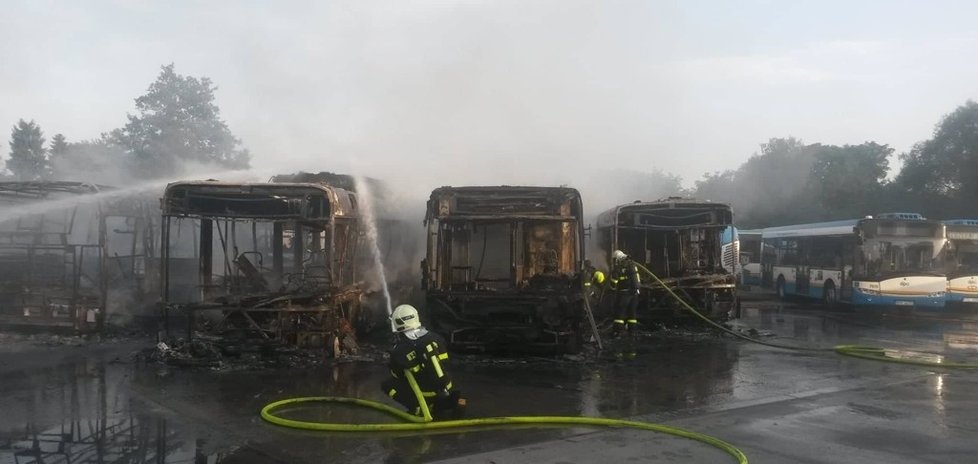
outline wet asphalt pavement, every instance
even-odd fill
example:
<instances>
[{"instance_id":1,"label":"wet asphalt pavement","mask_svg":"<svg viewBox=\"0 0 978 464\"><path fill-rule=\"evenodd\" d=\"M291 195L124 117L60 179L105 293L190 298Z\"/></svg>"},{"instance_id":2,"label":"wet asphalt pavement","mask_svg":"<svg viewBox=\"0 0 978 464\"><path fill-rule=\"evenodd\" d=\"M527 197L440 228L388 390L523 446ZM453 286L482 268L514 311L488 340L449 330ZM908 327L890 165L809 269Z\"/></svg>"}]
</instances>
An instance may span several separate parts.
<instances>
[{"instance_id":1,"label":"wet asphalt pavement","mask_svg":"<svg viewBox=\"0 0 978 464\"><path fill-rule=\"evenodd\" d=\"M283 429L260 421L256 413L265 403L286 397L329 395L385 400L378 386L387 373L382 361L334 363L315 368L248 371L168 368L134 361L129 354L149 343L145 340L120 340L80 346L0 345L0 463L210 463L431 462L474 463L543 462L662 462L717 463L734 461L704 444L642 431L575 428L518 428L425 434L330 434ZM660 330L643 333L632 342L616 341L602 354L590 353L582 359L558 357L488 358L456 355L453 373L469 404L468 417L512 415L583 415L637 419L677 426L717 436L741 448L753 463L917 463L978 462L978 372L959 370L944 371L843 357L830 353L811 353L774 349L699 330ZM820 311L817 307L755 298L744 303L745 316L738 326L755 328L766 341L820 347L851 343L943 353L957 360L977 362L978 313L874 314ZM283 411L289 417L349 422L385 421L382 415L343 406Z\"/></svg>"}]
</instances>

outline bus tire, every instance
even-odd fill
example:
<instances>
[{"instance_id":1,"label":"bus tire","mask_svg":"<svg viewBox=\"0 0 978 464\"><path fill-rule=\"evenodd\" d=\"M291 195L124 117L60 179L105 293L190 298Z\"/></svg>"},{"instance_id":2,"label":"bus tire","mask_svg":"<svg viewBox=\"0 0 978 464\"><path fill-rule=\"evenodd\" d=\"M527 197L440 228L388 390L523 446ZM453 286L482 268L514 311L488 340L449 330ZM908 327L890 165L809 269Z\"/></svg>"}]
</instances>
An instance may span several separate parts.
<instances>
[{"instance_id":1,"label":"bus tire","mask_svg":"<svg viewBox=\"0 0 978 464\"><path fill-rule=\"evenodd\" d=\"M833 309L837 306L838 300L838 294L834 284L831 280L825 282L823 289L823 304L826 309Z\"/></svg>"},{"instance_id":2,"label":"bus tire","mask_svg":"<svg viewBox=\"0 0 978 464\"><path fill-rule=\"evenodd\" d=\"M785 284L785 280L783 275L779 275L776 284L776 289L777 295L780 299L784 300L786 299Z\"/></svg>"}]
</instances>

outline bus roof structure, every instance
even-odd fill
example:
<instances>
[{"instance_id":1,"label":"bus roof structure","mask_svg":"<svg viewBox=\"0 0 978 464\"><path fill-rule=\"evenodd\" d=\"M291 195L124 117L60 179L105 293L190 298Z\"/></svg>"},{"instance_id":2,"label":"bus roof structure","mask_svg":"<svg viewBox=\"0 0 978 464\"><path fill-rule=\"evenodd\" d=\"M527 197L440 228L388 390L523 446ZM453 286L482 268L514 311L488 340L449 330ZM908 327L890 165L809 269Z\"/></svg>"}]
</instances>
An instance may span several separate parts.
<instances>
[{"instance_id":1,"label":"bus roof structure","mask_svg":"<svg viewBox=\"0 0 978 464\"><path fill-rule=\"evenodd\" d=\"M925 220L927 219L918 213L894 212L887 213L881 213L876 216L877 219L894 219L917 220Z\"/></svg>"},{"instance_id":2,"label":"bus roof structure","mask_svg":"<svg viewBox=\"0 0 978 464\"><path fill-rule=\"evenodd\" d=\"M978 226L978 219L954 219L952 220L946 220L942 221L945 225L964 226Z\"/></svg>"},{"instance_id":3,"label":"bus roof structure","mask_svg":"<svg viewBox=\"0 0 978 464\"><path fill-rule=\"evenodd\" d=\"M851 220L845 220L824 222L803 224L766 228L761 231L764 238L778 238L808 236L833 236L848 235L854 233L854 228L862 219L853 219Z\"/></svg>"}]
</instances>

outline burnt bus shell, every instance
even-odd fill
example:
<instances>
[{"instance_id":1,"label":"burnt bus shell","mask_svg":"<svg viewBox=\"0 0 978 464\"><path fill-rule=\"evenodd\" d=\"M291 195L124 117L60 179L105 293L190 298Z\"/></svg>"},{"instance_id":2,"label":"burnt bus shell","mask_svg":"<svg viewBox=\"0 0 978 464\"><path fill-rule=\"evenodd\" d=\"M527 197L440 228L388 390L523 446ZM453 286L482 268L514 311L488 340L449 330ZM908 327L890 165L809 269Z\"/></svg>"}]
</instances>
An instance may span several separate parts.
<instances>
[{"instance_id":1,"label":"burnt bus shell","mask_svg":"<svg viewBox=\"0 0 978 464\"><path fill-rule=\"evenodd\" d=\"M128 292L136 283L119 274L126 268L119 260L118 254L110 256L108 250L117 251L119 235L109 218L144 219L141 212L131 212L121 206L125 199L98 194L114 191L113 187L73 181L10 181L0 183L0 261L0 326L39 331L88 332L100 331L105 327L106 315L113 311L124 317L132 305L127 298L114 298L120 293ZM133 255L144 251L133 242L131 248Z\"/></svg>"},{"instance_id":2,"label":"burnt bus shell","mask_svg":"<svg viewBox=\"0 0 978 464\"><path fill-rule=\"evenodd\" d=\"M466 350L578 351L585 330L583 292L579 279L584 252L581 196L577 190L564 187L443 187L433 191L427 205L425 224L428 229L426 256L422 263L422 285L426 296L425 319L450 342L453 348Z\"/></svg>"},{"instance_id":3,"label":"burnt bus shell","mask_svg":"<svg viewBox=\"0 0 978 464\"><path fill-rule=\"evenodd\" d=\"M224 316L213 319L207 329L222 334L242 332L265 339L274 339L302 346L340 347L347 340L353 341L352 332L359 316L361 294L357 266L360 218L355 195L343 189L315 183L233 183L210 181L187 181L168 184L162 199L161 295L166 333L170 335L170 318L186 317L187 340L204 327L200 320L215 312Z\"/></svg>"},{"instance_id":4,"label":"burnt bus shell","mask_svg":"<svg viewBox=\"0 0 978 464\"><path fill-rule=\"evenodd\" d=\"M722 320L739 316L739 306L736 291L736 280L733 270L722 266L724 261L721 235L733 222L732 208L727 204L693 199L670 198L663 200L619 205L600 214L597 220L598 247L607 263L612 263L611 255L614 250L621 250L638 263L652 271L667 285L711 319ZM643 274L639 300L639 317L660 320L686 319L692 315L677 302L663 287ZM613 312L613 293L608 292L601 305L602 311Z\"/></svg>"}]
</instances>

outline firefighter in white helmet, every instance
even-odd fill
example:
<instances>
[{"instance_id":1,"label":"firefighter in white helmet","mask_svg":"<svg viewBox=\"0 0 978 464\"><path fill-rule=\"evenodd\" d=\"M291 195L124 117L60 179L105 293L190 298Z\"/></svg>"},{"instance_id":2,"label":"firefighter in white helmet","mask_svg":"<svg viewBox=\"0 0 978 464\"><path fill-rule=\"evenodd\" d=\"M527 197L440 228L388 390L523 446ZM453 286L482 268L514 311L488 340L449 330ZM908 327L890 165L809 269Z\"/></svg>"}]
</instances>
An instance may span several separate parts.
<instances>
[{"instance_id":1,"label":"firefighter in white helmet","mask_svg":"<svg viewBox=\"0 0 978 464\"><path fill-rule=\"evenodd\" d=\"M413 306L404 304L396 307L391 313L392 329L397 335L397 340L390 352L389 366L391 375L382 385L383 390L393 399L407 408L410 413L421 416L422 412L417 396L410 386L408 375L413 376L431 412L439 416L456 409L461 404L459 392L455 389L449 371L447 345L444 339L436 333L428 331L421 323L418 312Z\"/></svg>"},{"instance_id":2,"label":"firefighter in white helmet","mask_svg":"<svg viewBox=\"0 0 978 464\"><path fill-rule=\"evenodd\" d=\"M637 265L623 251L615 250L612 254L613 261L611 271L610 280L611 286L615 291L614 305L615 311L615 318L613 322L613 336L618 336L626 329L630 333L636 329L638 323L636 313L638 302L640 281Z\"/></svg>"}]
</instances>

